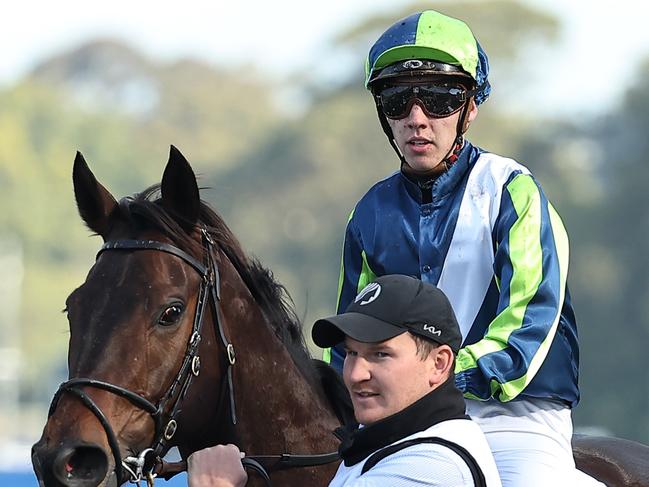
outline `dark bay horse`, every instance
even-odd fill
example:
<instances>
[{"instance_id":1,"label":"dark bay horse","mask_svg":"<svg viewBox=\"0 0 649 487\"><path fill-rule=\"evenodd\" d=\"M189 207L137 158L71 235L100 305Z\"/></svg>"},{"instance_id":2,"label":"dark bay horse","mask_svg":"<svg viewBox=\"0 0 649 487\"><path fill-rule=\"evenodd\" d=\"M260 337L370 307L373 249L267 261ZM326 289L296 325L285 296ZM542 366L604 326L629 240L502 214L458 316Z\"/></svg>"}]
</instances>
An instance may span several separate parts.
<instances>
[{"instance_id":1,"label":"dark bay horse","mask_svg":"<svg viewBox=\"0 0 649 487\"><path fill-rule=\"evenodd\" d=\"M70 380L62 384L54 398L42 437L33 449L32 460L40 485L86 487L101 485L117 485L146 476L153 462L175 445L184 459L194 451L218 443L236 443L247 455L288 454L327 454L336 451L338 442L332 431L341 424L323 384L334 383L325 368L316 367L308 355L297 320L286 300L284 290L258 262L248 259L222 219L201 201L194 173L181 153L173 147L160 185L118 203L93 175L79 152L73 170L74 193L81 218L105 242L84 283L67 298L66 307L70 328L68 363ZM326 485L337 467L330 459L328 465L284 470L272 475L277 485Z\"/></svg>"},{"instance_id":2,"label":"dark bay horse","mask_svg":"<svg viewBox=\"0 0 649 487\"><path fill-rule=\"evenodd\" d=\"M194 173L182 154L173 147L160 185L119 202L98 182L79 153L75 159L73 178L75 195L81 218L105 242L84 283L67 298L66 306L70 327L68 362L69 378L56 392L41 439L33 447L32 460L41 487L117 486L129 480L138 480L164 465L157 461L173 446L177 446L183 458L199 449L219 443L236 443L247 455L271 462L271 466L306 466L281 470L271 475L276 486L325 486L333 475L337 463L329 463L339 441L331 433L343 421L352 420L343 388L328 368L315 365L305 348L299 323L287 302L283 289L258 262L248 259L222 219L201 201ZM574 437L573 448L578 467L611 486L649 487L649 448L636 443L606 438ZM263 480L251 474L251 484Z\"/></svg>"}]
</instances>

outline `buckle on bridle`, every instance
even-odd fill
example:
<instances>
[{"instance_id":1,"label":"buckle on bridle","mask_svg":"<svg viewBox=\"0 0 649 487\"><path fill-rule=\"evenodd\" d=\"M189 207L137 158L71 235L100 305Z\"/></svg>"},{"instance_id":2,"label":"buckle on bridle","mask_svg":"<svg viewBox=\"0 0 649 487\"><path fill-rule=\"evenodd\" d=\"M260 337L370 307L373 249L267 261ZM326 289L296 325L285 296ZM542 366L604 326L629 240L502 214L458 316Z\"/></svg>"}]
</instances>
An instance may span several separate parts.
<instances>
[{"instance_id":1,"label":"buckle on bridle","mask_svg":"<svg viewBox=\"0 0 649 487\"><path fill-rule=\"evenodd\" d=\"M168 423L164 431L164 439L168 441L173 437L177 430L177 422L173 419L171 419Z\"/></svg>"},{"instance_id":2,"label":"buckle on bridle","mask_svg":"<svg viewBox=\"0 0 649 487\"><path fill-rule=\"evenodd\" d=\"M211 236L205 227L201 228L201 232L203 236L203 237L209 244L214 245L215 243Z\"/></svg>"},{"instance_id":3,"label":"buckle on bridle","mask_svg":"<svg viewBox=\"0 0 649 487\"><path fill-rule=\"evenodd\" d=\"M200 358L198 355L193 357L191 367L192 374L197 377L198 375L199 377L200 369Z\"/></svg>"},{"instance_id":4,"label":"buckle on bridle","mask_svg":"<svg viewBox=\"0 0 649 487\"><path fill-rule=\"evenodd\" d=\"M201 339L201 337L200 333L196 330L192 334L189 341L189 346L193 348L194 347L196 347L199 343Z\"/></svg>"},{"instance_id":5,"label":"buckle on bridle","mask_svg":"<svg viewBox=\"0 0 649 487\"><path fill-rule=\"evenodd\" d=\"M227 346L227 354L230 365L234 365L236 360L234 347L230 342Z\"/></svg>"}]
</instances>

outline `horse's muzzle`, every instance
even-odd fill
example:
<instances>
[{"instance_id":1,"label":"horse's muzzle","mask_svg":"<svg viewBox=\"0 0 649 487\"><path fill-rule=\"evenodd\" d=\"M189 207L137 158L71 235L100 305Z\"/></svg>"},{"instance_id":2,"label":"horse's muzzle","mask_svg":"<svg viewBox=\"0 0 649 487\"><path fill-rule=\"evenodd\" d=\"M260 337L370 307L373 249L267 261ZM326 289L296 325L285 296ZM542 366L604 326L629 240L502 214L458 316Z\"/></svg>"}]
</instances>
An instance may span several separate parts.
<instances>
[{"instance_id":1,"label":"horse's muzzle","mask_svg":"<svg viewBox=\"0 0 649 487\"><path fill-rule=\"evenodd\" d=\"M32 447L32 461L35 473L39 482L39 487L96 487L102 484L106 477L109 465L108 457L103 449L97 445L82 442L61 445L55 448L49 448L41 441Z\"/></svg>"}]
</instances>

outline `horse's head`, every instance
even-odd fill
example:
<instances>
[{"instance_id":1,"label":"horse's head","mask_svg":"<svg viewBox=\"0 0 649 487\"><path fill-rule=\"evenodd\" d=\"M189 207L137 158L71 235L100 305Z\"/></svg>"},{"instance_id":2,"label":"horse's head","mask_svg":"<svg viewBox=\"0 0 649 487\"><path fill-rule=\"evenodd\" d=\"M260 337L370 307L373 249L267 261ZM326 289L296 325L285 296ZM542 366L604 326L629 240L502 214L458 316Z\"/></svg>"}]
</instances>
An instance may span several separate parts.
<instances>
[{"instance_id":1,"label":"horse's head","mask_svg":"<svg viewBox=\"0 0 649 487\"><path fill-rule=\"evenodd\" d=\"M118 484L143 477L171 446L177 446L183 457L200 448L220 442L236 442L248 453L297 451L305 454L333 450L338 442L330 432L339 424L324 393L328 380L314 368L303 341L299 323L287 301L283 288L259 262L247 259L236 239L220 217L200 200L196 178L184 157L173 146L161 183L132 198L117 201L96 179L79 153L75 161L73 175L75 195L79 212L88 227L103 238L104 243L84 283L68 297L66 305L70 327L68 363L70 379L61 385L52 402L42 437L33 449L32 458L41 485L85 487ZM298 486L327 476L327 470L302 469L296 474Z\"/></svg>"},{"instance_id":2,"label":"horse's head","mask_svg":"<svg viewBox=\"0 0 649 487\"><path fill-rule=\"evenodd\" d=\"M117 201L96 179L79 153L75 160L73 174L75 196L80 215L90 229L100 235L105 243L84 283L67 297L66 307L70 328L68 363L70 380L63 384L54 398L42 437L33 450L35 469L45 485L86 486L120 483L130 476L122 467L122 460L151 448L161 455L171 446L185 393L190 381L200 374L199 341L215 342L215 330L201 330L196 315L213 321L216 307L204 306L213 291L218 292L218 270L210 236L199 224L202 206L194 173L181 153L173 147L160 187L160 197L152 202L157 187L148 190L148 195ZM219 384L216 378L211 391L206 387L201 399L212 403L214 411L219 403ZM206 369L213 379L222 360L212 360ZM191 421L186 420L184 435L191 434ZM133 460L124 466L137 471L137 463Z\"/></svg>"}]
</instances>

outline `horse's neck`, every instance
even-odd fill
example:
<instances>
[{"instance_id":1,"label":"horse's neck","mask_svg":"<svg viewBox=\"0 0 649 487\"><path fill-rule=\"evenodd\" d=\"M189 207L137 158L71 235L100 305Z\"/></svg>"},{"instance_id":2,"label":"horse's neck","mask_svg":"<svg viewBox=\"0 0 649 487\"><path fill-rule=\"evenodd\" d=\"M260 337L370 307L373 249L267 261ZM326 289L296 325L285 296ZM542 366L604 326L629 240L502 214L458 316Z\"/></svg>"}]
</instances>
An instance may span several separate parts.
<instances>
[{"instance_id":1,"label":"horse's neck","mask_svg":"<svg viewBox=\"0 0 649 487\"><path fill-rule=\"evenodd\" d=\"M282 343L268 327L263 327L264 331L250 337L249 343L245 348L239 350L235 373L235 394L239 419L237 433L243 444L257 454L298 453L326 453L335 450L338 443L332 433L338 425L338 421L327 402L314 384L305 379Z\"/></svg>"},{"instance_id":2,"label":"horse's neck","mask_svg":"<svg viewBox=\"0 0 649 487\"><path fill-rule=\"evenodd\" d=\"M319 391L319 381L312 385L302 374L282 342L268 323L247 289L235 275L227 260L221 263L221 277L220 321L226 340L233 345L236 359L232 366L233 392L219 392L227 389L227 381L224 377L225 352L217 327L209 326L201 343L202 352L205 359L205 369L196 380L201 383L191 389L187 407L184 412L187 423L179 443L184 456L198 449L224 442L234 442L248 455L310 454L329 453L337 451L338 441L332 433L339 423L328 402ZM277 485L293 486L314 485L326 485L336 469L336 464L319 467L290 469L276 474ZM228 403L233 396L237 422L233 426ZM209 321L216 324L210 309Z\"/></svg>"}]
</instances>

